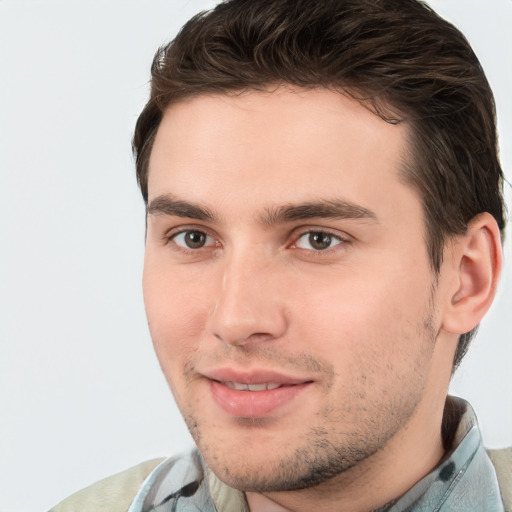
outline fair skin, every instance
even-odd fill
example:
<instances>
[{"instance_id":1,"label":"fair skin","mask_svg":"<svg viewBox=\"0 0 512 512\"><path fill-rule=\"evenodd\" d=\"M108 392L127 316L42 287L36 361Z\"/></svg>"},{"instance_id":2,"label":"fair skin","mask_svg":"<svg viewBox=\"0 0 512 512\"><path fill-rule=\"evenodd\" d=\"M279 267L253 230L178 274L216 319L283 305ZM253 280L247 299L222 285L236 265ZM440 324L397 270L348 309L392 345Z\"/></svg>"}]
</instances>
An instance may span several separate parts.
<instances>
[{"instance_id":1,"label":"fair skin","mask_svg":"<svg viewBox=\"0 0 512 512\"><path fill-rule=\"evenodd\" d=\"M423 214L419 197L399 176L407 155L408 126L387 124L351 98L326 90L300 91L282 87L272 92L250 92L235 96L205 95L183 101L168 108L159 128L150 159L147 237L144 277L144 293L149 325L159 361L182 413L207 464L227 484L245 491L251 510L333 510L370 511L403 494L435 466L444 455L440 427L458 334L474 328L491 303L500 266L499 234L491 217L484 214L473 222L467 234L448 243L440 275L434 276L427 254Z\"/></svg>"}]
</instances>

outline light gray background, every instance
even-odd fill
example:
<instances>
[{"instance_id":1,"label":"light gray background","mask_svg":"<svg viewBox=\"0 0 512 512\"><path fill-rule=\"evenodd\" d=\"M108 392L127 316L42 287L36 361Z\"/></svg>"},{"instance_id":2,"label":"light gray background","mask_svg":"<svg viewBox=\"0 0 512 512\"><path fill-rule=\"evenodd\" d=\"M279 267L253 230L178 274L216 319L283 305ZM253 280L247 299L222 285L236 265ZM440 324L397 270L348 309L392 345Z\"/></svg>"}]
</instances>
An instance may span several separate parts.
<instances>
[{"instance_id":1,"label":"light gray background","mask_svg":"<svg viewBox=\"0 0 512 512\"><path fill-rule=\"evenodd\" d=\"M191 442L153 355L144 315L141 288L141 272L143 256L144 209L135 181L129 143L134 123L148 93L149 66L156 47L171 38L188 17L214 3L210 1L144 1L0 0L0 482L0 512L42 511L80 487L149 458L184 450ZM512 312L512 276L509 266L504 274L498 301L482 326L480 335L454 381L453 391L469 399L477 409L487 445L494 447L512 443L512 353L510 319ZM437 0L430 3L462 29L479 55L497 96L503 165L512 181L512 100L511 34L512 4L511 0ZM511 257L510 239L506 251Z\"/></svg>"}]
</instances>

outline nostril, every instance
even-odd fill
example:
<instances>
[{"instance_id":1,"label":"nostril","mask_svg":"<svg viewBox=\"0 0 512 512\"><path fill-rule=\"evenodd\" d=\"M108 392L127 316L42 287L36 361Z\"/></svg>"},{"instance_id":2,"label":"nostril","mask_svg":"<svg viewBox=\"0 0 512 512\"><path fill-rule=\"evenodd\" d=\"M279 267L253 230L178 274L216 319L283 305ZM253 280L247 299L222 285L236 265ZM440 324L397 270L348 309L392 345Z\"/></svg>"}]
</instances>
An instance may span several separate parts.
<instances>
[{"instance_id":1,"label":"nostril","mask_svg":"<svg viewBox=\"0 0 512 512\"><path fill-rule=\"evenodd\" d=\"M260 332L252 334L249 338L250 340L257 341L268 341L274 338L274 336L269 333Z\"/></svg>"},{"instance_id":2,"label":"nostril","mask_svg":"<svg viewBox=\"0 0 512 512\"><path fill-rule=\"evenodd\" d=\"M240 336L238 337L230 335L230 332L223 335L218 333L214 333L214 336L219 340L230 345L237 346L244 346L251 343L256 343L272 341L275 338L272 334L263 332L258 332L244 336Z\"/></svg>"}]
</instances>

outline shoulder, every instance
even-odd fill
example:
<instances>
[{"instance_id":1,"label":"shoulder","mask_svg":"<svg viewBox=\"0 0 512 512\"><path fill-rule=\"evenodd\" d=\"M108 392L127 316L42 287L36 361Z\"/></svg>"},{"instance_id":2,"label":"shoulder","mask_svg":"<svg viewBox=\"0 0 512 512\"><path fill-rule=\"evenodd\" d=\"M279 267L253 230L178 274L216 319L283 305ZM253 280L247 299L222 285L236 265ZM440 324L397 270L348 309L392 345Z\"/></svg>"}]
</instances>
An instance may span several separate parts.
<instances>
[{"instance_id":1,"label":"shoulder","mask_svg":"<svg viewBox=\"0 0 512 512\"><path fill-rule=\"evenodd\" d=\"M512 511L512 446L504 449L487 450L489 457L494 465L500 488L501 495L507 512Z\"/></svg>"},{"instance_id":2,"label":"shoulder","mask_svg":"<svg viewBox=\"0 0 512 512\"><path fill-rule=\"evenodd\" d=\"M137 492L148 475L165 459L162 458L146 461L124 471L101 480L88 487L81 490L70 496L50 510L50 512L125 512L128 508Z\"/></svg>"}]
</instances>

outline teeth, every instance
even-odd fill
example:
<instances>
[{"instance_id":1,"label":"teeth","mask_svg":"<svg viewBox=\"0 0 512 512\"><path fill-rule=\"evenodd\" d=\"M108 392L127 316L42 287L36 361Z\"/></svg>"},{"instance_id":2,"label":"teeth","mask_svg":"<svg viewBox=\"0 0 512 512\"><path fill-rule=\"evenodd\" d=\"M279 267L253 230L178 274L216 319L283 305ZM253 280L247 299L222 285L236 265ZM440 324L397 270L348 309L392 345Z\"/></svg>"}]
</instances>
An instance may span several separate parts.
<instances>
[{"instance_id":1,"label":"teeth","mask_svg":"<svg viewBox=\"0 0 512 512\"><path fill-rule=\"evenodd\" d=\"M246 391L258 391L271 390L279 388L282 385L275 383L248 384L229 381L227 382L223 382L224 385L230 388L235 390Z\"/></svg>"},{"instance_id":2,"label":"teeth","mask_svg":"<svg viewBox=\"0 0 512 512\"><path fill-rule=\"evenodd\" d=\"M247 389L250 391L262 391L268 389L267 386L268 385L264 383L262 384L251 384L247 385Z\"/></svg>"}]
</instances>

